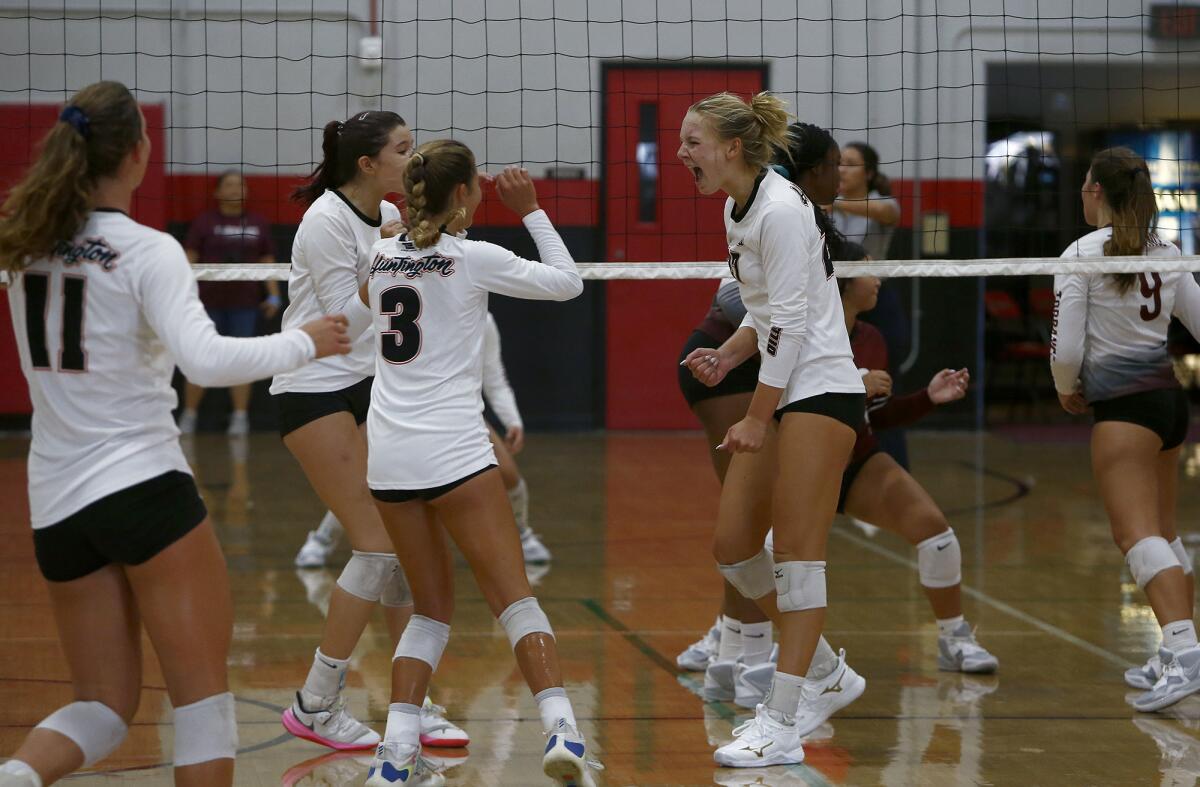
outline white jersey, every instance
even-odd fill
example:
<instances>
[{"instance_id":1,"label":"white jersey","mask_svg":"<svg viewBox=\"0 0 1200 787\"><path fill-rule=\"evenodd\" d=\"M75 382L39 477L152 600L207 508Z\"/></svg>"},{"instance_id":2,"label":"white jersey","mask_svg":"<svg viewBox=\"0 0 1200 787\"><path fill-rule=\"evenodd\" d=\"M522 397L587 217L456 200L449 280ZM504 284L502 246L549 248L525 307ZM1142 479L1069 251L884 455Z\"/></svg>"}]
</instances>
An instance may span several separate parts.
<instances>
[{"instance_id":1,"label":"white jersey","mask_svg":"<svg viewBox=\"0 0 1200 787\"><path fill-rule=\"evenodd\" d=\"M504 426L523 428L523 424L517 404L515 394L508 380L501 353L501 339L498 327L492 314L488 311L486 318L483 353L482 383L484 396L496 415Z\"/></svg>"},{"instance_id":2,"label":"white jersey","mask_svg":"<svg viewBox=\"0 0 1200 787\"><path fill-rule=\"evenodd\" d=\"M861 377L854 363L838 288L824 238L816 224L811 202L797 186L770 169L758 179L744 209L735 215L733 198L727 200L725 215L730 272L738 282L747 314L741 325L755 328L762 360L759 381L784 390L778 407L824 393L866 393Z\"/></svg>"},{"instance_id":3,"label":"white jersey","mask_svg":"<svg viewBox=\"0 0 1200 787\"><path fill-rule=\"evenodd\" d=\"M293 330L267 337L240 339L219 336L198 297L196 281L181 245L171 236L141 225L119 211L95 211L72 241L61 243L53 256L37 261L15 276L9 291L18 352L34 406L28 473L32 525L35 529L53 525L103 497L172 470L190 473L171 413L178 402L170 381L176 362L190 381L209 388L241 384L305 364L315 356L314 344L304 331Z\"/></svg>"},{"instance_id":4,"label":"white jersey","mask_svg":"<svg viewBox=\"0 0 1200 787\"><path fill-rule=\"evenodd\" d=\"M1200 288L1190 272L1167 273L1141 272L1130 290L1121 295L1112 274L1069 273L1054 276L1055 303L1051 347L1051 367L1057 391L1068 395L1080 389L1088 402L1102 401L1138 392L1178 386L1167 349L1167 331L1172 315L1178 316L1192 334L1200 338ZM1104 256L1104 244L1111 236L1111 227L1094 231L1071 244L1061 258ZM1158 257L1179 257L1179 249L1154 235L1145 253Z\"/></svg>"},{"instance_id":5,"label":"white jersey","mask_svg":"<svg viewBox=\"0 0 1200 787\"><path fill-rule=\"evenodd\" d=\"M423 490L454 482L496 462L482 413L483 348L489 292L528 299L569 300L582 292L583 284L572 258L543 210L524 216L524 224L533 236L544 264L528 261L497 245L442 234L434 246L418 250L403 235L376 243L369 277L369 303L378 337L378 355L368 420L368 486L374 490Z\"/></svg>"},{"instance_id":6,"label":"white jersey","mask_svg":"<svg viewBox=\"0 0 1200 787\"><path fill-rule=\"evenodd\" d=\"M381 218L378 222L362 214L339 191L327 189L305 212L294 239L288 289L290 303L282 318L282 328L297 327L324 315L343 313L367 278L371 247L380 240L380 228L383 223L400 218L399 210L389 202L380 203ZM358 337L350 354L328 356L292 372L275 376L270 388L271 393L299 392L320 393L340 390L356 384L374 373L374 337L370 331Z\"/></svg>"}]
</instances>

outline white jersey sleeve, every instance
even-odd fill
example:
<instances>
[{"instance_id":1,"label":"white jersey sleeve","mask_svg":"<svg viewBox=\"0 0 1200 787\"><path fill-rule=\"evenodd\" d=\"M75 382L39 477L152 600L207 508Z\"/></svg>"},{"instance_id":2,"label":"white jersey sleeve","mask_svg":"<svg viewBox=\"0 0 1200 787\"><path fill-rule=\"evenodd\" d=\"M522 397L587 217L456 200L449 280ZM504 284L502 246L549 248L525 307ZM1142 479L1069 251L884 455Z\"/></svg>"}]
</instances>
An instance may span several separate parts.
<instances>
[{"instance_id":1,"label":"white jersey sleeve","mask_svg":"<svg viewBox=\"0 0 1200 787\"><path fill-rule=\"evenodd\" d=\"M482 383L483 394L505 427L524 427L517 404L515 394L508 380L502 358L500 333L493 316L488 312L486 319L483 352Z\"/></svg>"},{"instance_id":2,"label":"white jersey sleeve","mask_svg":"<svg viewBox=\"0 0 1200 787\"><path fill-rule=\"evenodd\" d=\"M329 314L342 313L358 295L362 283L359 271L360 252L355 234L347 223L335 214L321 213L313 217L309 228L307 252L308 264L312 276L314 295L322 312Z\"/></svg>"},{"instance_id":3,"label":"white jersey sleeve","mask_svg":"<svg viewBox=\"0 0 1200 787\"><path fill-rule=\"evenodd\" d=\"M488 291L517 298L565 301L576 297L583 292L582 278L570 253L544 211L538 210L524 217L523 222L537 245L542 263L527 260L498 245L476 241L462 241L471 245L468 274L478 287Z\"/></svg>"},{"instance_id":4,"label":"white jersey sleeve","mask_svg":"<svg viewBox=\"0 0 1200 787\"><path fill-rule=\"evenodd\" d=\"M189 380L204 387L222 387L250 382L295 368L315 358L315 346L309 336L299 328L268 336L253 338L232 338L219 335L199 298L196 282L182 247L170 237L163 236L153 263L139 266L134 283L134 294L148 323Z\"/></svg>"},{"instance_id":5,"label":"white jersey sleeve","mask_svg":"<svg viewBox=\"0 0 1200 787\"><path fill-rule=\"evenodd\" d=\"M759 378L762 383L784 389L797 363L806 340L808 306L809 276L814 266L803 263L822 255L822 240L813 223L783 201L770 204L762 217L760 251L769 299L771 322Z\"/></svg>"},{"instance_id":6,"label":"white jersey sleeve","mask_svg":"<svg viewBox=\"0 0 1200 787\"><path fill-rule=\"evenodd\" d=\"M1179 319L1191 334L1194 339L1200 340L1200 285L1190 273L1181 277L1177 287L1173 315Z\"/></svg>"},{"instance_id":7,"label":"white jersey sleeve","mask_svg":"<svg viewBox=\"0 0 1200 787\"><path fill-rule=\"evenodd\" d=\"M1086 332L1089 282L1088 274L1059 274L1054 277L1055 304L1052 321L1052 333L1050 345L1050 365L1056 389L1062 395L1074 394L1079 388L1079 379L1084 357Z\"/></svg>"}]
</instances>

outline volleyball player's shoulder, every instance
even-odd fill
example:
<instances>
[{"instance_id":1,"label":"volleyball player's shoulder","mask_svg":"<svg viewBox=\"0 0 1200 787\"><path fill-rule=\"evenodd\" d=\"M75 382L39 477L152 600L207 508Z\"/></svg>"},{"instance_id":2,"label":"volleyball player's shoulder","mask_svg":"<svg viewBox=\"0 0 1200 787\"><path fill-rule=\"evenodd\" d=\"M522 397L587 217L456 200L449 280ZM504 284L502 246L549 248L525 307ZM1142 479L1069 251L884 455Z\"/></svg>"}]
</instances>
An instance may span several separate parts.
<instances>
[{"instance_id":1,"label":"volleyball player's shoulder","mask_svg":"<svg viewBox=\"0 0 1200 787\"><path fill-rule=\"evenodd\" d=\"M1059 257L1063 258L1104 256L1104 244L1111 235L1111 230L1107 228L1102 228L1093 231L1079 238L1071 243Z\"/></svg>"},{"instance_id":2,"label":"volleyball player's shoulder","mask_svg":"<svg viewBox=\"0 0 1200 787\"><path fill-rule=\"evenodd\" d=\"M1180 249L1173 243L1160 237L1155 233L1151 233L1148 238L1146 251L1148 255L1153 256L1176 257L1182 254Z\"/></svg>"},{"instance_id":3,"label":"volleyball player's shoulder","mask_svg":"<svg viewBox=\"0 0 1200 787\"><path fill-rule=\"evenodd\" d=\"M386 223L389 221L401 219L401 214L399 209L394 203L385 200L380 203L380 210L382 223Z\"/></svg>"}]
</instances>

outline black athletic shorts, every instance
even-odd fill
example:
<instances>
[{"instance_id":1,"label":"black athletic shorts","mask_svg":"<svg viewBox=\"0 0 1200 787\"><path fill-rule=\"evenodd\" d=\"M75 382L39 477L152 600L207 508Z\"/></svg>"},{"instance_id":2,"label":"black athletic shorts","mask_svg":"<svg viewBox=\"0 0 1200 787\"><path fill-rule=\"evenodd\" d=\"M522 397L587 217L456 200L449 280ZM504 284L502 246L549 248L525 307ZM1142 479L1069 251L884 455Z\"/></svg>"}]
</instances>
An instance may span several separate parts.
<instances>
[{"instance_id":1,"label":"black athletic shorts","mask_svg":"<svg viewBox=\"0 0 1200 787\"><path fill-rule=\"evenodd\" d=\"M110 564L139 565L152 558L187 534L205 519L207 512L191 475L178 471L172 471L101 498L63 520L47 527L34 530L35 553L42 575L50 582L65 582L81 578Z\"/></svg>"},{"instance_id":2,"label":"black athletic shorts","mask_svg":"<svg viewBox=\"0 0 1200 787\"><path fill-rule=\"evenodd\" d=\"M677 376L680 389L690 408L694 408L697 403L707 399L738 394L753 393L757 385L760 363L756 355L730 371L718 385L709 387L698 381L687 367L680 365L677 369ZM679 357L680 364L694 350L700 348L717 348L722 344L703 331L695 330L690 336Z\"/></svg>"},{"instance_id":3,"label":"black athletic shorts","mask_svg":"<svg viewBox=\"0 0 1200 787\"><path fill-rule=\"evenodd\" d=\"M875 448L859 461L851 461L845 469L843 474L839 498L837 505L837 513L841 514L845 514L845 506L849 492L857 477L867 463L876 455L882 452L879 448Z\"/></svg>"},{"instance_id":4,"label":"black athletic shorts","mask_svg":"<svg viewBox=\"0 0 1200 787\"><path fill-rule=\"evenodd\" d=\"M372 496L379 501L391 503L404 503L416 500L431 501L448 493L465 483L498 466L495 464L490 464L483 468L455 481L434 488L414 490L398 490L386 489L382 490L370 489Z\"/></svg>"},{"instance_id":5,"label":"black athletic shorts","mask_svg":"<svg viewBox=\"0 0 1200 787\"><path fill-rule=\"evenodd\" d=\"M362 424L366 419L370 403L373 377L369 377L351 386L337 391L316 393L302 392L287 392L272 396L278 407L278 423L281 437L311 422L328 415L339 412L349 412L355 419L357 424Z\"/></svg>"},{"instance_id":6,"label":"black athletic shorts","mask_svg":"<svg viewBox=\"0 0 1200 787\"><path fill-rule=\"evenodd\" d=\"M1156 433L1162 441L1162 451L1170 450L1181 445L1186 438L1189 426L1189 405L1186 392L1179 388L1171 388L1147 391L1092 403L1094 422L1111 421L1126 422L1142 426Z\"/></svg>"},{"instance_id":7,"label":"black athletic shorts","mask_svg":"<svg viewBox=\"0 0 1200 787\"><path fill-rule=\"evenodd\" d=\"M793 412L823 415L842 422L851 428L857 433L864 423L866 408L865 393L824 393L798 400L776 410L775 419L780 422L784 414Z\"/></svg>"}]
</instances>

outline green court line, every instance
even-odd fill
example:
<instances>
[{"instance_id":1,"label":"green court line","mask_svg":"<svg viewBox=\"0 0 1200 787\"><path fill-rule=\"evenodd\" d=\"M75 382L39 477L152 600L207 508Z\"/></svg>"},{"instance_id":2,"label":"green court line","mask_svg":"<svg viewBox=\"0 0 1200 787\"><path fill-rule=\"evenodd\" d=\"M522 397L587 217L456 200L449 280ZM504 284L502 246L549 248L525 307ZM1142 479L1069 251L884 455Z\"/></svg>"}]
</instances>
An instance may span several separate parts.
<instances>
[{"instance_id":1,"label":"green court line","mask_svg":"<svg viewBox=\"0 0 1200 787\"><path fill-rule=\"evenodd\" d=\"M621 635L625 641L674 678L681 684L696 683L695 679L686 675L680 675L677 666L619 620L614 617L594 598L579 599L581 604L606 625ZM812 787L834 787L822 774L811 766L801 765L778 766L797 776ZM726 702L706 702L723 720L732 724L736 717L736 711Z\"/></svg>"}]
</instances>

